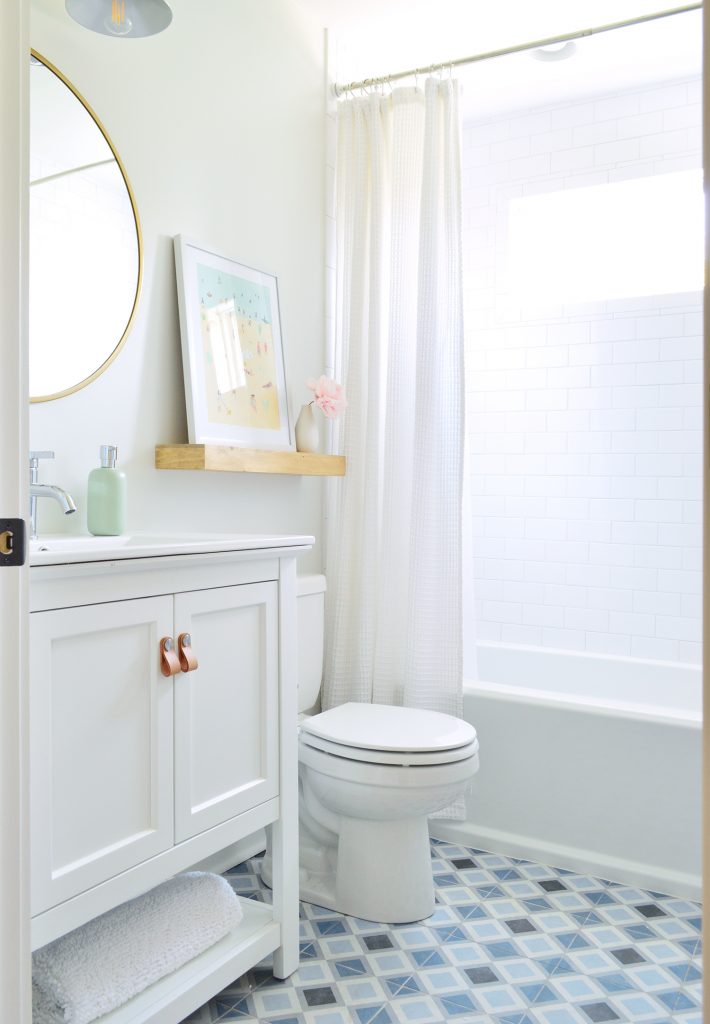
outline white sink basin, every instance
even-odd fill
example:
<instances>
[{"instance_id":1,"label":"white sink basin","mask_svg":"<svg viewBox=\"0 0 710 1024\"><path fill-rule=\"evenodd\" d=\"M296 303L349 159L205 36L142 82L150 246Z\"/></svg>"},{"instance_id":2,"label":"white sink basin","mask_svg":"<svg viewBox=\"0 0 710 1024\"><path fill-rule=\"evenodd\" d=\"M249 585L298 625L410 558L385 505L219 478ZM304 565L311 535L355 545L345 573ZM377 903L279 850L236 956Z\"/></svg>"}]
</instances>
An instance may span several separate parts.
<instances>
[{"instance_id":1,"label":"white sink basin","mask_svg":"<svg viewBox=\"0 0 710 1024\"><path fill-rule=\"evenodd\" d=\"M47 536L47 537L30 540L30 555L48 552L88 552L95 549L110 550L128 545L135 538L127 536L110 537L86 536Z\"/></svg>"},{"instance_id":2,"label":"white sink basin","mask_svg":"<svg viewBox=\"0 0 710 1024\"><path fill-rule=\"evenodd\" d=\"M29 560L31 566L102 561L131 558L160 557L168 555L273 548L311 546L315 539L309 536L291 535L187 534L147 534L136 533L113 537L98 537L87 535L50 535L29 541Z\"/></svg>"}]
</instances>

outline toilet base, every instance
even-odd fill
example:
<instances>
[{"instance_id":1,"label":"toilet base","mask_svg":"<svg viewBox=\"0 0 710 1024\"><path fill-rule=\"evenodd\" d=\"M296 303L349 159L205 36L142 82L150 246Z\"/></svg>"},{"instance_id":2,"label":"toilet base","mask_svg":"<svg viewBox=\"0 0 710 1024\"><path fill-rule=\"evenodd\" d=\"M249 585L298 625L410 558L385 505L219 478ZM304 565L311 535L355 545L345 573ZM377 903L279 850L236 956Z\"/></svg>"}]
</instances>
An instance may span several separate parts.
<instances>
[{"instance_id":1,"label":"toilet base","mask_svg":"<svg viewBox=\"0 0 710 1024\"><path fill-rule=\"evenodd\" d=\"M337 852L315 841L301 824L300 849L299 892L301 900L342 914L380 923L401 924L422 920L433 914L435 902L427 818L406 819L392 822L368 821L342 818ZM270 837L267 832L267 850L261 866L261 877L267 886L272 887L272 868L270 852Z\"/></svg>"},{"instance_id":2,"label":"toilet base","mask_svg":"<svg viewBox=\"0 0 710 1024\"><path fill-rule=\"evenodd\" d=\"M435 903L427 819L423 817L391 821L366 821L342 817L338 844L337 867L334 872L313 874L303 870L300 885L300 899L352 916L371 921L396 924L422 920L433 913ZM307 846L307 836L302 836L302 846Z\"/></svg>"}]
</instances>

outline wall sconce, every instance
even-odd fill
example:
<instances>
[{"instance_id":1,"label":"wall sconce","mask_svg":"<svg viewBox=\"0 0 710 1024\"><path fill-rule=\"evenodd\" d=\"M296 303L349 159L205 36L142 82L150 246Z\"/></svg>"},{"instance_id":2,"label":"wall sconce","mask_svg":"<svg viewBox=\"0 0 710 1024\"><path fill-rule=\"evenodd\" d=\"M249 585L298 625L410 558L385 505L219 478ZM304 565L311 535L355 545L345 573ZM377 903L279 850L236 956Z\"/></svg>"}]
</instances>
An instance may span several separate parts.
<instances>
[{"instance_id":1,"label":"wall sconce","mask_svg":"<svg viewBox=\"0 0 710 1024\"><path fill-rule=\"evenodd\" d=\"M165 0L65 0L65 8L70 17L83 27L102 34L123 38L135 38L151 36L165 30L172 22L172 12Z\"/></svg>"}]
</instances>

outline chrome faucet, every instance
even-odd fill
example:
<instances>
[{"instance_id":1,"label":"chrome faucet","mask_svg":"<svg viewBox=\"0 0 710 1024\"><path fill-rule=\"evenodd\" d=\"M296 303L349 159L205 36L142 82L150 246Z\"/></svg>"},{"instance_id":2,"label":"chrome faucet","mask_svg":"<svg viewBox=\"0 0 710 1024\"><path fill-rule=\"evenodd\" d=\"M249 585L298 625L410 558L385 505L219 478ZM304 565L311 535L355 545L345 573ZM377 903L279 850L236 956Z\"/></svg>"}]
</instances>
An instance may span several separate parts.
<instances>
[{"instance_id":1,"label":"chrome faucet","mask_svg":"<svg viewBox=\"0 0 710 1024\"><path fill-rule=\"evenodd\" d=\"M37 499L41 497L50 497L59 503L66 515L77 512L76 506L71 496L61 488L55 485L47 484L39 484L38 479L38 473L39 459L54 459L54 451L30 451L30 539L37 539Z\"/></svg>"}]
</instances>

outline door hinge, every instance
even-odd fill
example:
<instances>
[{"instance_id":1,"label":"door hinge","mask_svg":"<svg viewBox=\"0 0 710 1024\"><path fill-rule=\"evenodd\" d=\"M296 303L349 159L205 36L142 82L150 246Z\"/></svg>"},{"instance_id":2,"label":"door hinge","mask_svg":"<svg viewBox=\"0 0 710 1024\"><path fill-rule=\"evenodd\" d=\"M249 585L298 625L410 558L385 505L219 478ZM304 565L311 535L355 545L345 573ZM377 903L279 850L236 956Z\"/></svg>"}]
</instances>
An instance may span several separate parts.
<instances>
[{"instance_id":1,"label":"door hinge","mask_svg":"<svg viewBox=\"0 0 710 1024\"><path fill-rule=\"evenodd\" d=\"M0 519L0 567L23 566L26 560L26 525L23 519Z\"/></svg>"}]
</instances>

